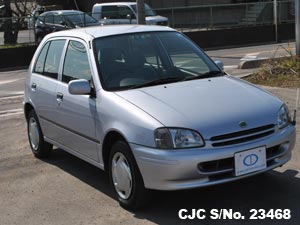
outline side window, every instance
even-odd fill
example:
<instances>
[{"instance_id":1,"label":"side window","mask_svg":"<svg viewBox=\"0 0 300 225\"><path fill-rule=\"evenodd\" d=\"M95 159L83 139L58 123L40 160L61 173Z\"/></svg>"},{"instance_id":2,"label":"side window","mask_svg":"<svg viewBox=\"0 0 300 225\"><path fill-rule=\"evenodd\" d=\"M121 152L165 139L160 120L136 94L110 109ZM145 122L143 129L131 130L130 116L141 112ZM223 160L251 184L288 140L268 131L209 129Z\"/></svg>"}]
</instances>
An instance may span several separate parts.
<instances>
[{"instance_id":1,"label":"side window","mask_svg":"<svg viewBox=\"0 0 300 225\"><path fill-rule=\"evenodd\" d=\"M51 78L57 79L60 62L63 49L65 42L65 40L53 40L55 41L51 41L50 48L49 46L48 52L45 63L44 70L44 75Z\"/></svg>"},{"instance_id":2,"label":"side window","mask_svg":"<svg viewBox=\"0 0 300 225\"><path fill-rule=\"evenodd\" d=\"M46 24L53 24L54 16L52 15L46 15L44 18L45 25Z\"/></svg>"},{"instance_id":3,"label":"side window","mask_svg":"<svg viewBox=\"0 0 300 225\"><path fill-rule=\"evenodd\" d=\"M118 18L123 19L127 19L127 15L130 15L133 20L133 17L134 15L131 10L128 6L118 6L118 10L119 8L118 12L119 16L118 14Z\"/></svg>"},{"instance_id":4,"label":"side window","mask_svg":"<svg viewBox=\"0 0 300 225\"><path fill-rule=\"evenodd\" d=\"M63 17L59 15L55 15L57 16L54 16L54 24L59 25L65 25L65 21Z\"/></svg>"},{"instance_id":5,"label":"side window","mask_svg":"<svg viewBox=\"0 0 300 225\"><path fill-rule=\"evenodd\" d=\"M70 41L68 45L67 51L66 53L63 71L62 77L62 81L66 83L67 83L72 80L78 79L82 79L91 80L92 76L89 63L87 54L85 46L81 43L76 41Z\"/></svg>"},{"instance_id":6,"label":"side window","mask_svg":"<svg viewBox=\"0 0 300 225\"><path fill-rule=\"evenodd\" d=\"M44 73L44 69L45 61L48 50L50 43L49 41L43 48L40 53L38 57L34 68L34 72L37 73L42 74Z\"/></svg>"},{"instance_id":7,"label":"side window","mask_svg":"<svg viewBox=\"0 0 300 225\"><path fill-rule=\"evenodd\" d=\"M102 19L117 19L118 17L118 7L116 6L102 6Z\"/></svg>"}]
</instances>

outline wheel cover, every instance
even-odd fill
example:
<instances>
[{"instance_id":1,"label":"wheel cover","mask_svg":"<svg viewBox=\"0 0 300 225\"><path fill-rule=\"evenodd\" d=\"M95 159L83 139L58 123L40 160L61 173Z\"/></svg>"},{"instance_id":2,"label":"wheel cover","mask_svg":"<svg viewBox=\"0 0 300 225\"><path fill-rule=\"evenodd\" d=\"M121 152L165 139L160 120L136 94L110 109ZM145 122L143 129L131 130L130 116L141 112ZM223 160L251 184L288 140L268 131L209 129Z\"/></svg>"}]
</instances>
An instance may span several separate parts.
<instances>
[{"instance_id":1,"label":"wheel cover","mask_svg":"<svg viewBox=\"0 0 300 225\"><path fill-rule=\"evenodd\" d=\"M132 176L128 161L127 160L123 153L118 152L114 154L112 161L111 169L112 173L112 178L115 190L122 199L128 199L130 196L132 189Z\"/></svg>"},{"instance_id":2,"label":"wheel cover","mask_svg":"<svg viewBox=\"0 0 300 225\"><path fill-rule=\"evenodd\" d=\"M38 127L37 122L32 116L29 120L29 137L31 145L34 150L37 150L40 142L39 128Z\"/></svg>"}]
</instances>

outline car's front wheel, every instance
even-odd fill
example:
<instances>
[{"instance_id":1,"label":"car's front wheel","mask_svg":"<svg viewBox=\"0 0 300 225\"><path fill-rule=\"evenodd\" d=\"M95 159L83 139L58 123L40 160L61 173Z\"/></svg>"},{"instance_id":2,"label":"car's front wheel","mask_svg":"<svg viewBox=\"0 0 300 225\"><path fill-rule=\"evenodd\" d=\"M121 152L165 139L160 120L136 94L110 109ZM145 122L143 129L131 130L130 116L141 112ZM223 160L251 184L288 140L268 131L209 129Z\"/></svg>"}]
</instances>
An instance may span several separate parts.
<instances>
[{"instance_id":1,"label":"car's front wheel","mask_svg":"<svg viewBox=\"0 0 300 225\"><path fill-rule=\"evenodd\" d=\"M37 158L44 158L49 156L52 150L53 146L49 143L45 141L43 135L36 113L35 113L33 109L28 115L27 120L27 127L29 143L33 153Z\"/></svg>"},{"instance_id":2,"label":"car's front wheel","mask_svg":"<svg viewBox=\"0 0 300 225\"><path fill-rule=\"evenodd\" d=\"M110 181L116 194L117 194L119 202L121 206L127 209L138 209L146 203L149 196L144 186L143 180L137 165L134 157L128 145L123 141L117 141L112 147L110 154L109 161L109 171Z\"/></svg>"}]
</instances>

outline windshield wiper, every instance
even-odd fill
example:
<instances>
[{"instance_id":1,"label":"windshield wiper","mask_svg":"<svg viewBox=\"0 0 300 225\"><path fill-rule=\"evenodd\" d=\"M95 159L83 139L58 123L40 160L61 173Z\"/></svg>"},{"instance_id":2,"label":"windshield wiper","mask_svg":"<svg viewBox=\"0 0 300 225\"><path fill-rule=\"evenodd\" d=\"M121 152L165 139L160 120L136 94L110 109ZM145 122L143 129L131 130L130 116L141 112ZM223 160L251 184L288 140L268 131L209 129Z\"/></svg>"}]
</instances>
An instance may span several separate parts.
<instances>
[{"instance_id":1,"label":"windshield wiper","mask_svg":"<svg viewBox=\"0 0 300 225\"><path fill-rule=\"evenodd\" d=\"M182 77L166 77L162 78L154 80L141 84L131 86L129 89L133 89L145 87L157 85L161 84L165 84L175 82L182 81Z\"/></svg>"},{"instance_id":2,"label":"windshield wiper","mask_svg":"<svg viewBox=\"0 0 300 225\"><path fill-rule=\"evenodd\" d=\"M183 79L182 81L192 80L199 79L209 78L214 77L223 76L224 74L224 72L220 71L208 71L210 72L206 72L206 73L195 76L190 76Z\"/></svg>"}]
</instances>

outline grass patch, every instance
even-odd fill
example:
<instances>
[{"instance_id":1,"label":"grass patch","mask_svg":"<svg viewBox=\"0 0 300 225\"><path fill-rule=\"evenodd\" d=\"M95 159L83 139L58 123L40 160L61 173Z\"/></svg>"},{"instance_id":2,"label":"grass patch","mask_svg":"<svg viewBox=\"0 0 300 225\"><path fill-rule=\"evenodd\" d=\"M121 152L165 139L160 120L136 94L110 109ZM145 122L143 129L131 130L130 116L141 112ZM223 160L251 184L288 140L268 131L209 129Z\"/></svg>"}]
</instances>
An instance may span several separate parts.
<instances>
[{"instance_id":1,"label":"grass patch","mask_svg":"<svg viewBox=\"0 0 300 225\"><path fill-rule=\"evenodd\" d=\"M300 57L290 57L283 59L271 59L263 65L257 72L250 76L244 79L250 82L260 85L279 87L292 88L300 88Z\"/></svg>"},{"instance_id":2,"label":"grass patch","mask_svg":"<svg viewBox=\"0 0 300 225\"><path fill-rule=\"evenodd\" d=\"M0 50L3 49L12 49L25 47L35 45L34 43L26 43L22 44L10 45L4 45L0 46Z\"/></svg>"}]
</instances>

